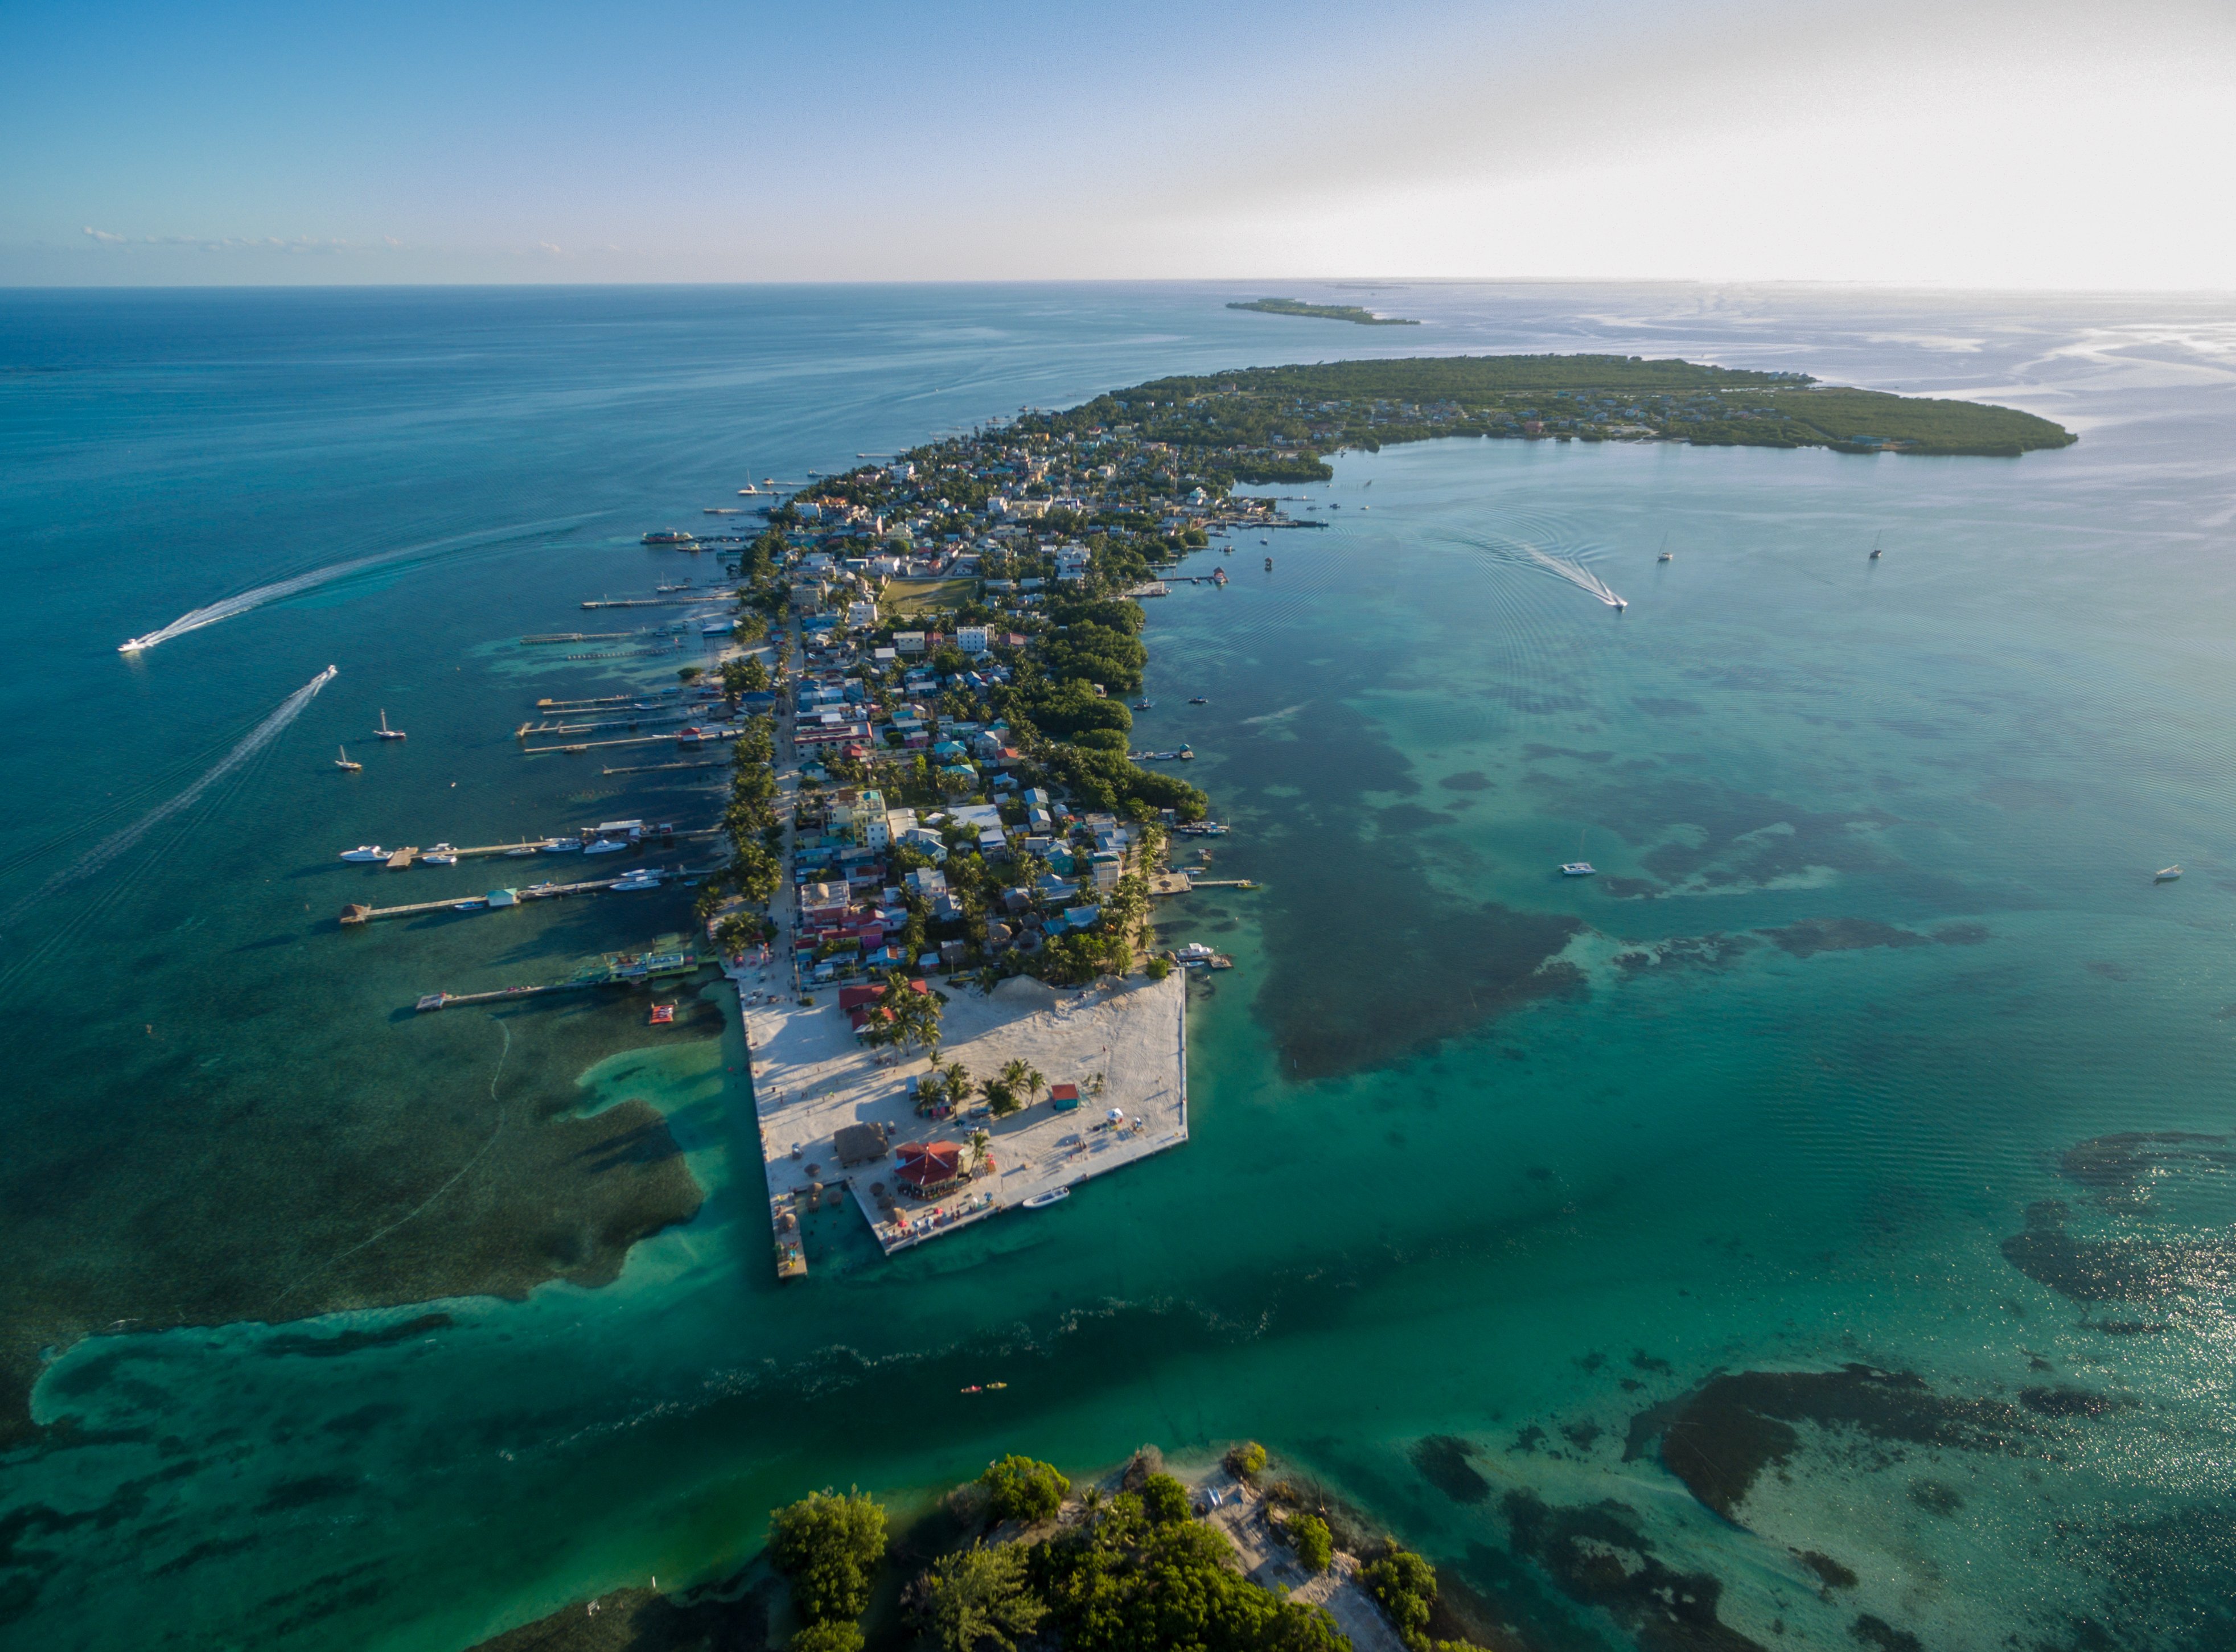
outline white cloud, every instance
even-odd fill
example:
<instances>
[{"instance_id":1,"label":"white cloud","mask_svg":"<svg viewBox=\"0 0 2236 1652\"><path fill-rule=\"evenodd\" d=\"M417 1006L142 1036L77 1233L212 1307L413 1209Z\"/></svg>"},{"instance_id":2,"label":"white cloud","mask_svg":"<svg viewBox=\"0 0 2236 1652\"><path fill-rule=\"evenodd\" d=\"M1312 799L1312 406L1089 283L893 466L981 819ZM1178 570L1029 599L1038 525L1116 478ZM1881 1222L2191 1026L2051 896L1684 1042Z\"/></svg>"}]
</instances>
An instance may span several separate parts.
<instances>
[{"instance_id":1,"label":"white cloud","mask_svg":"<svg viewBox=\"0 0 2236 1652\"><path fill-rule=\"evenodd\" d=\"M124 244L128 238L87 226L83 227L82 233L95 242L104 244Z\"/></svg>"}]
</instances>

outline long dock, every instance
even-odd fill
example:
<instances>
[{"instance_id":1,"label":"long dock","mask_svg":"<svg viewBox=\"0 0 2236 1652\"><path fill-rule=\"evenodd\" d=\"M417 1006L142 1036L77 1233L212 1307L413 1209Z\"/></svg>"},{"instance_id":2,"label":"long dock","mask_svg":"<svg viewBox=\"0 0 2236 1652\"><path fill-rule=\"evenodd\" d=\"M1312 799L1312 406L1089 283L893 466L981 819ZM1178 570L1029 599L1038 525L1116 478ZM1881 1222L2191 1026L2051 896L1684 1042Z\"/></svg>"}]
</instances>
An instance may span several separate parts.
<instances>
[{"instance_id":1,"label":"long dock","mask_svg":"<svg viewBox=\"0 0 2236 1652\"><path fill-rule=\"evenodd\" d=\"M457 895L446 898L384 907L372 907L356 902L344 907L339 921L348 926L395 918L445 910L490 910L483 897ZM521 902L605 891L621 879L618 877L608 879L587 880L562 885L541 886L516 891L516 899Z\"/></svg>"},{"instance_id":2,"label":"long dock","mask_svg":"<svg viewBox=\"0 0 2236 1652\"><path fill-rule=\"evenodd\" d=\"M697 742L682 742L678 732L608 740L576 742L558 746L523 747L524 754L578 754L593 749L641 746L647 744L690 744ZM733 731L722 730L703 736L703 741L709 742L736 738Z\"/></svg>"}]
</instances>

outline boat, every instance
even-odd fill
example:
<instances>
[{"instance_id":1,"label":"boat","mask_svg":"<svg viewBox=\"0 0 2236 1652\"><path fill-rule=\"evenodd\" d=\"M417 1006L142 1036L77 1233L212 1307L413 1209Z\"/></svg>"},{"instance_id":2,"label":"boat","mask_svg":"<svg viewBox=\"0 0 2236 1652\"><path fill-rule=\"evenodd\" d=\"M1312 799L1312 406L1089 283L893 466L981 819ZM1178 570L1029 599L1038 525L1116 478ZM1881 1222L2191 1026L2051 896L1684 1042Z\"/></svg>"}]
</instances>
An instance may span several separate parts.
<instances>
[{"instance_id":1,"label":"boat","mask_svg":"<svg viewBox=\"0 0 2236 1652\"><path fill-rule=\"evenodd\" d=\"M1209 703L1207 696L1200 696L1191 697L1188 703L1192 705L1202 705Z\"/></svg>"},{"instance_id":2,"label":"boat","mask_svg":"<svg viewBox=\"0 0 2236 1652\"><path fill-rule=\"evenodd\" d=\"M1584 877L1595 875L1596 868L1587 860L1562 864L1559 870L1564 877Z\"/></svg>"},{"instance_id":3,"label":"boat","mask_svg":"<svg viewBox=\"0 0 2236 1652\"><path fill-rule=\"evenodd\" d=\"M1029 1209L1044 1208L1068 1198L1071 1191L1069 1186L1061 1186L1033 1195L1022 1201L1022 1208Z\"/></svg>"},{"instance_id":4,"label":"boat","mask_svg":"<svg viewBox=\"0 0 2236 1652\"><path fill-rule=\"evenodd\" d=\"M2165 882L2179 880L2183 875L2183 869L2177 864L2159 870L2154 875L2154 882Z\"/></svg>"},{"instance_id":5,"label":"boat","mask_svg":"<svg viewBox=\"0 0 2236 1652\"><path fill-rule=\"evenodd\" d=\"M477 911L485 909L486 900L479 898L471 898L453 903L452 910L462 912Z\"/></svg>"},{"instance_id":6,"label":"boat","mask_svg":"<svg viewBox=\"0 0 2236 1652\"><path fill-rule=\"evenodd\" d=\"M660 877L641 871L626 873L608 886L616 892L631 892L657 888L661 881Z\"/></svg>"},{"instance_id":7,"label":"boat","mask_svg":"<svg viewBox=\"0 0 2236 1652\"><path fill-rule=\"evenodd\" d=\"M1211 578L1213 584L1222 588L1228 583L1228 577L1222 568L1215 568Z\"/></svg>"},{"instance_id":8,"label":"boat","mask_svg":"<svg viewBox=\"0 0 2236 1652\"><path fill-rule=\"evenodd\" d=\"M1881 536L1875 535L1874 544L1869 555L1868 560L1879 560L1883 555L1879 541Z\"/></svg>"},{"instance_id":9,"label":"boat","mask_svg":"<svg viewBox=\"0 0 2236 1652\"><path fill-rule=\"evenodd\" d=\"M378 726L376 731L376 738L385 740L402 740L407 738L405 733L391 729L386 722L385 708L380 711Z\"/></svg>"},{"instance_id":10,"label":"boat","mask_svg":"<svg viewBox=\"0 0 2236 1652\"><path fill-rule=\"evenodd\" d=\"M741 514L743 509L737 507L708 507L703 509L703 514L720 515Z\"/></svg>"},{"instance_id":11,"label":"boat","mask_svg":"<svg viewBox=\"0 0 2236 1652\"><path fill-rule=\"evenodd\" d=\"M1184 744L1177 752L1176 756L1180 760L1192 760L1194 754L1190 747Z\"/></svg>"},{"instance_id":12,"label":"boat","mask_svg":"<svg viewBox=\"0 0 2236 1652\"><path fill-rule=\"evenodd\" d=\"M361 763L347 758L345 747L337 747L339 754L335 761L335 767L346 772L360 772L363 767Z\"/></svg>"},{"instance_id":13,"label":"boat","mask_svg":"<svg viewBox=\"0 0 2236 1652\"><path fill-rule=\"evenodd\" d=\"M1264 559L1264 566L1265 571L1272 571L1273 567L1273 559L1269 556Z\"/></svg>"},{"instance_id":14,"label":"boat","mask_svg":"<svg viewBox=\"0 0 2236 1652\"><path fill-rule=\"evenodd\" d=\"M378 845L360 846L340 853L339 859L346 862L365 863L384 862L389 858L389 852Z\"/></svg>"},{"instance_id":15,"label":"boat","mask_svg":"<svg viewBox=\"0 0 2236 1652\"><path fill-rule=\"evenodd\" d=\"M669 529L646 533L641 542L648 546L695 547L697 542L693 535L682 530Z\"/></svg>"},{"instance_id":16,"label":"boat","mask_svg":"<svg viewBox=\"0 0 2236 1652\"><path fill-rule=\"evenodd\" d=\"M737 490L738 497L757 497L760 490L750 484Z\"/></svg>"},{"instance_id":17,"label":"boat","mask_svg":"<svg viewBox=\"0 0 2236 1652\"><path fill-rule=\"evenodd\" d=\"M971 1385L961 1388L959 1392L964 1394L976 1394L983 1392L981 1385Z\"/></svg>"},{"instance_id":18,"label":"boat","mask_svg":"<svg viewBox=\"0 0 2236 1652\"><path fill-rule=\"evenodd\" d=\"M622 851L630 846L627 841L600 837L581 847L584 855L607 853Z\"/></svg>"},{"instance_id":19,"label":"boat","mask_svg":"<svg viewBox=\"0 0 2236 1652\"><path fill-rule=\"evenodd\" d=\"M1145 711L1154 708L1154 703L1153 700L1145 698L1134 702L1133 709Z\"/></svg>"},{"instance_id":20,"label":"boat","mask_svg":"<svg viewBox=\"0 0 2236 1652\"><path fill-rule=\"evenodd\" d=\"M457 863L459 856L454 846L445 843L439 843L420 855L419 859L423 863L431 865L454 865Z\"/></svg>"},{"instance_id":21,"label":"boat","mask_svg":"<svg viewBox=\"0 0 2236 1652\"><path fill-rule=\"evenodd\" d=\"M537 852L535 847L523 842L521 846L504 852L506 858L519 858L531 856Z\"/></svg>"},{"instance_id":22,"label":"boat","mask_svg":"<svg viewBox=\"0 0 2236 1652\"><path fill-rule=\"evenodd\" d=\"M675 1004L653 1004L650 1013L648 1024L655 1025L670 1024L674 1022Z\"/></svg>"},{"instance_id":23,"label":"boat","mask_svg":"<svg viewBox=\"0 0 2236 1652\"><path fill-rule=\"evenodd\" d=\"M580 841L560 839L553 839L546 841L539 846L543 852L562 853L580 851L582 846Z\"/></svg>"},{"instance_id":24,"label":"boat","mask_svg":"<svg viewBox=\"0 0 2236 1652\"><path fill-rule=\"evenodd\" d=\"M134 654L155 646L156 634L148 634L130 639L118 646L118 653L122 654Z\"/></svg>"},{"instance_id":25,"label":"boat","mask_svg":"<svg viewBox=\"0 0 2236 1652\"><path fill-rule=\"evenodd\" d=\"M1617 597L1613 600L1611 605L1614 610L1619 614L1627 609L1628 604L1627 600Z\"/></svg>"}]
</instances>

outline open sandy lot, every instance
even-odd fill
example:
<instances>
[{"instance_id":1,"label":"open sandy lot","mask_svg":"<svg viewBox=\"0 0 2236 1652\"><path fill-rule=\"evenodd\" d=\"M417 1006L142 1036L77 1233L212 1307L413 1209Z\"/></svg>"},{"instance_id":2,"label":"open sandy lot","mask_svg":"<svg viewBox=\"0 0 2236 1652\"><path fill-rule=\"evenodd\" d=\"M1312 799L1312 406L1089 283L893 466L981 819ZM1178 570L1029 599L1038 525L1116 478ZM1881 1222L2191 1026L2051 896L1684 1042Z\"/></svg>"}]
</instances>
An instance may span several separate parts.
<instances>
[{"instance_id":1,"label":"open sandy lot","mask_svg":"<svg viewBox=\"0 0 2236 1652\"><path fill-rule=\"evenodd\" d=\"M990 998L968 989L947 988L941 1060L963 1062L977 1078L993 1076L1013 1057L1024 1060L1051 1084L1075 1083L1082 1097L1076 1111L1056 1112L1045 1089L1033 1104L1003 1120L987 1114L933 1121L917 1118L904 1081L930 1070L924 1052L902 1056L863 1047L828 988L807 1008L749 965L733 970L744 1013L773 1222L780 1233L784 1213L811 1183L849 1189L889 1252L930 1239L1186 1141L1185 985L1178 971L1160 984L1136 977L1115 985L1060 992L1023 977L1003 982ZM994 1169L942 1199L898 1201L902 1222L889 1220L873 1189L898 1190L893 1155L843 1168L836 1160L834 1132L853 1123L884 1123L892 1143L944 1140L966 1144L973 1129L988 1130ZM1121 1124L1107 1123L1111 1109L1123 1113Z\"/></svg>"}]
</instances>

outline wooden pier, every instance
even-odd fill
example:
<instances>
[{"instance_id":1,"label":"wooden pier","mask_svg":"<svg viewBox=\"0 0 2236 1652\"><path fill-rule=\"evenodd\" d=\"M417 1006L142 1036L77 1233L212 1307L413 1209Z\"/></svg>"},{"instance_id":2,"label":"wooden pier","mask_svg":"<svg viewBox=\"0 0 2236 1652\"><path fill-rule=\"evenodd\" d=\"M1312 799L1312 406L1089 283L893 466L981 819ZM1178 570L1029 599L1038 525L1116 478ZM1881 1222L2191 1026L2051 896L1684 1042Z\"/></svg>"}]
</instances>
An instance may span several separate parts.
<instances>
[{"instance_id":1,"label":"wooden pier","mask_svg":"<svg viewBox=\"0 0 2236 1652\"><path fill-rule=\"evenodd\" d=\"M377 908L355 902L344 907L339 921L345 925L359 925L390 918L446 910L490 911L486 896L458 895L440 899ZM543 885L514 892L516 903L605 891L622 879L615 879L585 880L566 885Z\"/></svg>"},{"instance_id":2,"label":"wooden pier","mask_svg":"<svg viewBox=\"0 0 2236 1652\"><path fill-rule=\"evenodd\" d=\"M570 743L558 746L523 747L524 754L578 754L593 749L641 746L653 743L691 746L736 738L734 732L725 729L707 733L699 740L685 740L680 732Z\"/></svg>"}]
</instances>

